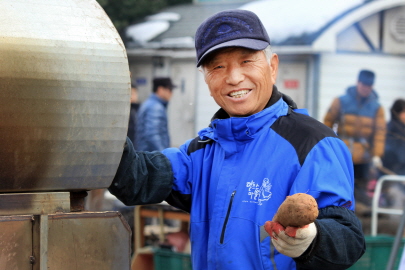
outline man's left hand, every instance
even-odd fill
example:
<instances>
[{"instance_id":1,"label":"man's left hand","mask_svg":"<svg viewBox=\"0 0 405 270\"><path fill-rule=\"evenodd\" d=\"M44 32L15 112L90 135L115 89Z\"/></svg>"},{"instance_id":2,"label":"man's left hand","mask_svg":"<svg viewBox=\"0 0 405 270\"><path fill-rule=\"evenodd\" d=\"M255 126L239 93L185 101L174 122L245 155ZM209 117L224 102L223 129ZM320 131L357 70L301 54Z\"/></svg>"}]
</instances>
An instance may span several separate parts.
<instances>
[{"instance_id":1,"label":"man's left hand","mask_svg":"<svg viewBox=\"0 0 405 270\"><path fill-rule=\"evenodd\" d=\"M317 234L317 230L315 225L313 222L307 225L300 227L283 227L280 223L271 221L267 221L264 226L265 230L270 236L273 244L279 252L287 256L294 258L298 257L303 254L310 245Z\"/></svg>"}]
</instances>

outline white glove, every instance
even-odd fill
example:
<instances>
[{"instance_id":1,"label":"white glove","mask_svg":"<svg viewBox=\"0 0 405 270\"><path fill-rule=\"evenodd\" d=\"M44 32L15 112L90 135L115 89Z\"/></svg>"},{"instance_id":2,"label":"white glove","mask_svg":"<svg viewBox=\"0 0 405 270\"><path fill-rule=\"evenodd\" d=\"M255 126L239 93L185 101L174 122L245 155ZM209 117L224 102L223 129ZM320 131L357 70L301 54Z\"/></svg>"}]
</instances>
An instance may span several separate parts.
<instances>
[{"instance_id":1,"label":"white glove","mask_svg":"<svg viewBox=\"0 0 405 270\"><path fill-rule=\"evenodd\" d=\"M313 222L309 224L302 227L288 227L284 228L280 223L271 221L267 221L264 226L266 231L271 236L272 240L271 240L276 249L281 253L287 256L294 258L298 257L304 253L310 245L314 239L317 234L317 228Z\"/></svg>"},{"instance_id":2,"label":"white glove","mask_svg":"<svg viewBox=\"0 0 405 270\"><path fill-rule=\"evenodd\" d=\"M378 156L373 156L372 161L372 165L376 168L378 168L382 167L382 162L380 157Z\"/></svg>"}]
</instances>

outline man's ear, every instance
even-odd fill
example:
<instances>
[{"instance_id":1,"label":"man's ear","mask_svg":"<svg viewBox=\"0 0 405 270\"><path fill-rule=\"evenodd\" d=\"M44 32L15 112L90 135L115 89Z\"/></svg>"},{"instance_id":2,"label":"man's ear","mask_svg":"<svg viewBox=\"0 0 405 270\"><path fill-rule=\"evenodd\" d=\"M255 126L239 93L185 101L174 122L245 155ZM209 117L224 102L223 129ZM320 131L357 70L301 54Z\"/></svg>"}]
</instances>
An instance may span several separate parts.
<instances>
[{"instance_id":1,"label":"man's ear","mask_svg":"<svg viewBox=\"0 0 405 270\"><path fill-rule=\"evenodd\" d=\"M278 66L279 62L278 55L274 53L273 52L270 62L271 70L271 74L270 74L272 79L272 83L275 84L276 84L276 81L278 73Z\"/></svg>"}]
</instances>

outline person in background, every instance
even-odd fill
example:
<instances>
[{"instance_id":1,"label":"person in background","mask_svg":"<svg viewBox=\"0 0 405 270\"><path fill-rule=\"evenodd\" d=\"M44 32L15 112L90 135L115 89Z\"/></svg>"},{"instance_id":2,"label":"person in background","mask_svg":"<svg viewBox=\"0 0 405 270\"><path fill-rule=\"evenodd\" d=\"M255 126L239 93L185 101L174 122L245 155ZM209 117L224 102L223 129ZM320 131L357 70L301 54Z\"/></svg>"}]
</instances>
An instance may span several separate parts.
<instances>
[{"instance_id":1,"label":"person in background","mask_svg":"<svg viewBox=\"0 0 405 270\"><path fill-rule=\"evenodd\" d=\"M168 127L167 107L173 93L175 86L170 78L166 77L158 77L153 79L153 92L147 100L143 102L138 111L136 130L136 142L135 140L136 149L142 151L161 151L166 148L170 147L170 137Z\"/></svg>"},{"instance_id":2,"label":"person in background","mask_svg":"<svg viewBox=\"0 0 405 270\"><path fill-rule=\"evenodd\" d=\"M398 99L394 101L390 110L391 118L387 126L387 132L384 156L383 155L382 162L383 165L380 169L381 175L400 175L405 176L405 99ZM385 207L390 207L403 209L405 198L405 188L404 183L396 182L389 183L389 182L383 185L382 195L384 199Z\"/></svg>"},{"instance_id":3,"label":"person in background","mask_svg":"<svg viewBox=\"0 0 405 270\"><path fill-rule=\"evenodd\" d=\"M357 85L348 87L345 94L334 99L324 119L324 124L332 129L337 123L337 134L346 144L351 151L354 167L355 189L355 197L358 205L362 204L366 207L371 205L371 197L367 195L367 187L371 178L376 175L371 175L372 167L380 167L382 163L381 158L384 152L384 148L386 132L386 124L383 107L380 105L377 94L373 87L375 79L375 75L373 71L367 70L361 70L358 75Z\"/></svg>"},{"instance_id":4,"label":"person in background","mask_svg":"<svg viewBox=\"0 0 405 270\"><path fill-rule=\"evenodd\" d=\"M137 87L133 82L131 85L131 89L130 114L129 119L127 136L131 139L132 143L135 144L136 140L136 133L137 113L140 106L138 98L138 92Z\"/></svg>"},{"instance_id":5,"label":"person in background","mask_svg":"<svg viewBox=\"0 0 405 270\"><path fill-rule=\"evenodd\" d=\"M126 204L132 205L158 203L165 200L173 206L190 213L191 256L193 269L280 269L284 270L303 269L348 269L365 253L365 241L360 222L354 213L353 178L353 167L350 153L346 146L331 129L311 117L302 109L298 109L292 99L280 92L275 85L278 69L278 56L271 50L269 37L262 23L255 13L244 10L227 10L211 16L200 25L195 35L197 62L208 86L210 94L221 108L214 115L209 126L199 131L198 136L187 141L178 148L169 148L160 152L135 151L129 139L125 143L121 161L109 191ZM315 221L301 227L285 227L272 220L279 207L288 195L305 192L316 199L320 213Z\"/></svg>"},{"instance_id":6,"label":"person in background","mask_svg":"<svg viewBox=\"0 0 405 270\"><path fill-rule=\"evenodd\" d=\"M383 167L387 169L385 174L390 174L405 175L405 99L398 99L394 101L394 102L390 110L391 115L391 119L387 126L387 132L385 150L384 155L382 161Z\"/></svg>"}]
</instances>

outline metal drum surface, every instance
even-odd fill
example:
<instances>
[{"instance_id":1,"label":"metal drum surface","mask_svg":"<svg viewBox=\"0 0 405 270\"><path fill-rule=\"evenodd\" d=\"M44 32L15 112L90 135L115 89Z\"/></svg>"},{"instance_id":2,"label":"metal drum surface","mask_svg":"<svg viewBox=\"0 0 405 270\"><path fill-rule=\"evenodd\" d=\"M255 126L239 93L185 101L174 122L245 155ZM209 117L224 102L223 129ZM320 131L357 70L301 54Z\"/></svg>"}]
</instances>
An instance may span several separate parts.
<instances>
[{"instance_id":1,"label":"metal drum surface","mask_svg":"<svg viewBox=\"0 0 405 270\"><path fill-rule=\"evenodd\" d=\"M95 0L18 0L6 1L0 0L0 192L46 191L57 190L85 190L108 187L112 181L120 160L125 140L128 122L130 102L130 76L126 50L120 37L107 15Z\"/></svg>"}]
</instances>

